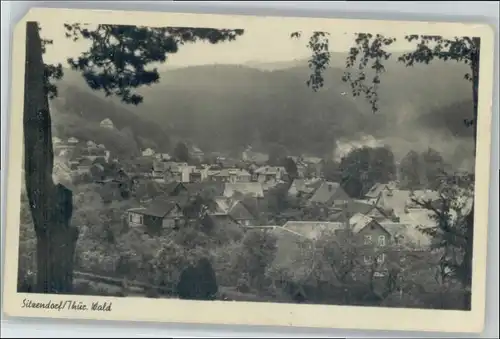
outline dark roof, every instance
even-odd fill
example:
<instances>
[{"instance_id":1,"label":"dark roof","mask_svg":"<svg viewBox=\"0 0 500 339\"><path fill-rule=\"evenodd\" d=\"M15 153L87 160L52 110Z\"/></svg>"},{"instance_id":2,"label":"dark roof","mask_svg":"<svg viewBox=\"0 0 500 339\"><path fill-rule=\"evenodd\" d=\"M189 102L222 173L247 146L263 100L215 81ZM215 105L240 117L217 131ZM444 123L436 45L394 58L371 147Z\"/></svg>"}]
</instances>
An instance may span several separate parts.
<instances>
[{"instance_id":1,"label":"dark roof","mask_svg":"<svg viewBox=\"0 0 500 339\"><path fill-rule=\"evenodd\" d=\"M86 158L84 158L79 161L79 166L91 166L93 163L90 159Z\"/></svg>"},{"instance_id":2,"label":"dark roof","mask_svg":"<svg viewBox=\"0 0 500 339\"><path fill-rule=\"evenodd\" d=\"M334 200L350 200L350 198L345 192L339 183L328 182L324 182L316 191L310 200L311 202L318 203L328 203Z\"/></svg>"},{"instance_id":3,"label":"dark roof","mask_svg":"<svg viewBox=\"0 0 500 339\"><path fill-rule=\"evenodd\" d=\"M346 207L345 207L347 214L351 215L352 216L358 213L363 214L363 215L369 213L375 206L372 204L359 201L352 200L348 202Z\"/></svg>"},{"instance_id":4,"label":"dark roof","mask_svg":"<svg viewBox=\"0 0 500 339\"><path fill-rule=\"evenodd\" d=\"M255 219L255 218L249 210L243 203L239 202L236 202L231 208L228 213L233 219L238 220L250 220Z\"/></svg>"},{"instance_id":5,"label":"dark roof","mask_svg":"<svg viewBox=\"0 0 500 339\"><path fill-rule=\"evenodd\" d=\"M189 183L183 184L186 188L187 190L189 195L193 195L204 192L209 193L213 196L222 196L224 192L224 185L223 183L213 182L201 182L199 183Z\"/></svg>"},{"instance_id":6,"label":"dark roof","mask_svg":"<svg viewBox=\"0 0 500 339\"><path fill-rule=\"evenodd\" d=\"M168 198L170 199L161 198L154 199L151 203L146 209L146 210L142 212L143 214L156 217L163 217L169 213L175 206L179 206L179 204L178 199L171 199L169 198L173 198L171 197Z\"/></svg>"},{"instance_id":7,"label":"dark roof","mask_svg":"<svg viewBox=\"0 0 500 339\"><path fill-rule=\"evenodd\" d=\"M164 185L164 192L169 195L172 195L179 186L180 184L182 188L183 184L177 181L172 181L174 182L170 182Z\"/></svg>"}]
</instances>

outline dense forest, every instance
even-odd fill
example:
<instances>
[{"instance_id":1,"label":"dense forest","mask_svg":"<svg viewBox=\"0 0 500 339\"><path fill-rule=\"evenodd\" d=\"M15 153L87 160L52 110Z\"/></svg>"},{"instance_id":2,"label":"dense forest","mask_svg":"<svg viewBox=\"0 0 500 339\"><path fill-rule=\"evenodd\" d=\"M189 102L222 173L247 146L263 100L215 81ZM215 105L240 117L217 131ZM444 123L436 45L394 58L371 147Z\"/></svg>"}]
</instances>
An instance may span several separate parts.
<instances>
[{"instance_id":1,"label":"dense forest","mask_svg":"<svg viewBox=\"0 0 500 339\"><path fill-rule=\"evenodd\" d=\"M469 85L462 80L464 71L462 65L450 63L437 63L433 65L408 68L396 63L388 64L380 90L380 110L384 114L373 114L365 101L351 96L346 84L341 81L342 68L335 65L336 58L341 59L340 55L332 60L333 66L326 71L326 88L315 93L303 85L309 71L306 60L271 64L231 65L209 65L170 69L161 74L161 81L158 85L141 89L146 101L137 107L125 106L116 99L108 98L88 89L81 76L69 70L65 70L65 76L59 83L60 97L53 101L55 132L64 137L77 134L91 134L89 138L99 138L98 123L106 117L111 118L121 133L130 137L127 142L118 141L119 145L135 150L153 147L160 151L170 151L178 139L187 140L204 146L204 150L225 151L239 151L248 145L268 151L271 145L282 145L290 154L307 153L330 158L341 145L361 140L367 136L391 147L398 162L411 150L425 151L430 145L456 166L470 167L473 158L463 155L472 152L471 130L465 127L462 120L470 117L472 100L463 99L471 95ZM76 131L88 125L88 131Z\"/></svg>"}]
</instances>

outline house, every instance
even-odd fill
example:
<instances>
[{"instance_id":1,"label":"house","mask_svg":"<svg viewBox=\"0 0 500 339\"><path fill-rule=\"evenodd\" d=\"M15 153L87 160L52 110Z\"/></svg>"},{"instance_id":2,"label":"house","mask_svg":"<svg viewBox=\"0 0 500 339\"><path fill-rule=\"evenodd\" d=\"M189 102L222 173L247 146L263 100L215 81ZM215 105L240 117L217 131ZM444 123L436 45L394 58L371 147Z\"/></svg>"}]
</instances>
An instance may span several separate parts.
<instances>
[{"instance_id":1,"label":"house","mask_svg":"<svg viewBox=\"0 0 500 339\"><path fill-rule=\"evenodd\" d=\"M230 175L229 182L231 183L246 182L250 182L251 180L251 174L247 171L243 169L232 168L234 169L229 169L229 177Z\"/></svg>"},{"instance_id":2,"label":"house","mask_svg":"<svg viewBox=\"0 0 500 339\"><path fill-rule=\"evenodd\" d=\"M168 161L172 159L171 156L167 153L156 153L155 156L156 159L160 161Z\"/></svg>"},{"instance_id":3,"label":"house","mask_svg":"<svg viewBox=\"0 0 500 339\"><path fill-rule=\"evenodd\" d=\"M93 148L98 146L93 141L89 140L88 142L87 140L86 146L89 148Z\"/></svg>"},{"instance_id":4,"label":"house","mask_svg":"<svg viewBox=\"0 0 500 339\"><path fill-rule=\"evenodd\" d=\"M151 177L151 175L153 168L153 159L149 157L136 157L130 165L130 172L137 176L145 177L147 178Z\"/></svg>"},{"instance_id":5,"label":"house","mask_svg":"<svg viewBox=\"0 0 500 339\"><path fill-rule=\"evenodd\" d=\"M393 184L389 184L375 183L370 189L364 196L365 200L371 201L375 201L380 195L382 191L396 189L395 185Z\"/></svg>"},{"instance_id":6,"label":"house","mask_svg":"<svg viewBox=\"0 0 500 339\"><path fill-rule=\"evenodd\" d=\"M55 159L54 161L52 175L55 184L56 183L61 183L63 184L72 182L72 172L70 167L69 164L64 161L59 160Z\"/></svg>"},{"instance_id":7,"label":"house","mask_svg":"<svg viewBox=\"0 0 500 339\"><path fill-rule=\"evenodd\" d=\"M321 186L322 182L321 180L317 179L310 180L306 179L295 179L292 183L288 191L288 195L292 197L305 197L310 196Z\"/></svg>"},{"instance_id":8,"label":"house","mask_svg":"<svg viewBox=\"0 0 500 339\"><path fill-rule=\"evenodd\" d=\"M203 174L201 170L197 169L194 170L194 171L189 174L189 182L194 183L198 183L202 182L203 178Z\"/></svg>"},{"instance_id":9,"label":"house","mask_svg":"<svg viewBox=\"0 0 500 339\"><path fill-rule=\"evenodd\" d=\"M264 153L256 152L252 151L252 147L248 147L245 151L242 152L242 161L250 163L254 163L258 165L262 165L266 164L269 160L269 155L268 155Z\"/></svg>"},{"instance_id":10,"label":"house","mask_svg":"<svg viewBox=\"0 0 500 339\"><path fill-rule=\"evenodd\" d=\"M309 203L312 204L326 205L330 207L338 206L342 206L348 203L351 199L343 189L339 183L329 182L323 182L319 188L314 192L313 196L309 199Z\"/></svg>"},{"instance_id":11,"label":"house","mask_svg":"<svg viewBox=\"0 0 500 339\"><path fill-rule=\"evenodd\" d=\"M90 174L90 170L93 164L93 161L87 158L84 158L80 160L76 168L77 173L81 175L86 174Z\"/></svg>"},{"instance_id":12,"label":"house","mask_svg":"<svg viewBox=\"0 0 500 339\"><path fill-rule=\"evenodd\" d=\"M223 170L213 171L211 171L211 173L210 177L211 181L222 183L226 183L230 181L230 175L229 170L225 169L221 169Z\"/></svg>"},{"instance_id":13,"label":"house","mask_svg":"<svg viewBox=\"0 0 500 339\"><path fill-rule=\"evenodd\" d=\"M274 182L280 181L286 172L285 168L280 166L262 166L254 171L254 177L258 182L263 183L271 181Z\"/></svg>"},{"instance_id":14,"label":"house","mask_svg":"<svg viewBox=\"0 0 500 339\"><path fill-rule=\"evenodd\" d=\"M194 159L196 159L200 161L204 158L204 152L198 147L193 145L190 150L190 157Z\"/></svg>"},{"instance_id":15,"label":"house","mask_svg":"<svg viewBox=\"0 0 500 339\"><path fill-rule=\"evenodd\" d=\"M291 156L290 158L293 160L297 168L298 179L299 178L303 178L306 176L307 170L307 164L306 164L301 156Z\"/></svg>"},{"instance_id":16,"label":"house","mask_svg":"<svg viewBox=\"0 0 500 339\"><path fill-rule=\"evenodd\" d=\"M142 156L149 157L153 156L155 155L155 151L153 149L149 148L146 149L141 152L142 154Z\"/></svg>"},{"instance_id":17,"label":"house","mask_svg":"<svg viewBox=\"0 0 500 339\"><path fill-rule=\"evenodd\" d=\"M322 175L324 162L322 158L311 156L304 156L303 158L302 156L302 161L307 167L307 173L308 173L313 177L321 177Z\"/></svg>"},{"instance_id":18,"label":"house","mask_svg":"<svg viewBox=\"0 0 500 339\"><path fill-rule=\"evenodd\" d=\"M205 196L207 198L214 199L215 197L219 197L223 195L224 186L221 184L211 182L191 183L176 182L172 182L165 185L164 191L166 195L173 196L192 196L200 194Z\"/></svg>"},{"instance_id":19,"label":"house","mask_svg":"<svg viewBox=\"0 0 500 339\"><path fill-rule=\"evenodd\" d=\"M108 163L109 161L110 155L110 151L103 149L95 147L89 147L89 148L81 150L81 157L84 158L88 159L93 162L97 159L100 158L105 162L103 163Z\"/></svg>"},{"instance_id":20,"label":"house","mask_svg":"<svg viewBox=\"0 0 500 339\"><path fill-rule=\"evenodd\" d=\"M233 197L235 193L239 193L243 195L247 195L258 198L263 198L264 194L263 189L261 183L255 182L250 182L246 183L226 183L225 186L223 195L226 197Z\"/></svg>"},{"instance_id":21,"label":"house","mask_svg":"<svg viewBox=\"0 0 500 339\"><path fill-rule=\"evenodd\" d=\"M383 222L379 224L386 230L390 233L392 245L397 247L399 250L403 249L407 251L416 251L429 250L433 242L432 237L426 234L413 225L410 224L400 223Z\"/></svg>"},{"instance_id":22,"label":"house","mask_svg":"<svg viewBox=\"0 0 500 339\"><path fill-rule=\"evenodd\" d=\"M62 143L62 140L60 138L56 137L52 137L52 142L54 146L58 145Z\"/></svg>"},{"instance_id":23,"label":"house","mask_svg":"<svg viewBox=\"0 0 500 339\"><path fill-rule=\"evenodd\" d=\"M423 208L413 200L416 200L420 202L424 200L432 203L433 207L438 207L440 201L439 194L436 192L424 190L415 191L405 190L385 190L380 193L378 200L376 200L375 205L388 213L390 212L395 216L402 218L412 210L422 210Z\"/></svg>"},{"instance_id":24,"label":"house","mask_svg":"<svg viewBox=\"0 0 500 339\"><path fill-rule=\"evenodd\" d=\"M245 204L240 201L235 201L229 208L227 214L234 220L239 224L243 226L255 226L257 218L255 217L245 205Z\"/></svg>"},{"instance_id":25,"label":"house","mask_svg":"<svg viewBox=\"0 0 500 339\"><path fill-rule=\"evenodd\" d=\"M110 118L106 118L100 122L100 127L110 129L114 129L114 125Z\"/></svg>"},{"instance_id":26,"label":"house","mask_svg":"<svg viewBox=\"0 0 500 339\"><path fill-rule=\"evenodd\" d=\"M106 148L105 145L101 144L99 144L98 143L97 148L101 149L105 149Z\"/></svg>"},{"instance_id":27,"label":"house","mask_svg":"<svg viewBox=\"0 0 500 339\"><path fill-rule=\"evenodd\" d=\"M190 174L196 170L196 166L190 166L186 163L166 162L165 164L164 181L168 183L169 182L174 181L188 183L190 182Z\"/></svg>"},{"instance_id":28,"label":"house","mask_svg":"<svg viewBox=\"0 0 500 339\"><path fill-rule=\"evenodd\" d=\"M222 184L211 182L202 182L200 183L183 183L183 187L184 186L188 195L192 196L200 194L207 198L213 199L215 197L222 196L224 191L224 185Z\"/></svg>"},{"instance_id":29,"label":"house","mask_svg":"<svg viewBox=\"0 0 500 339\"><path fill-rule=\"evenodd\" d=\"M174 197L168 197L168 199L162 198L154 199L147 208L135 208L127 210L127 220L130 227L144 227L148 233L156 235L160 234L165 230L174 230L179 228L184 217L182 210L182 206L178 199Z\"/></svg>"},{"instance_id":30,"label":"house","mask_svg":"<svg viewBox=\"0 0 500 339\"><path fill-rule=\"evenodd\" d=\"M78 139L74 137L70 137L67 141L67 142L69 145L73 145L73 146L79 143L79 140Z\"/></svg>"},{"instance_id":31,"label":"house","mask_svg":"<svg viewBox=\"0 0 500 339\"><path fill-rule=\"evenodd\" d=\"M152 167L151 178L154 180L161 183L164 182L165 178L165 172L167 167L167 163L164 161L159 160L154 158Z\"/></svg>"},{"instance_id":32,"label":"house","mask_svg":"<svg viewBox=\"0 0 500 339\"><path fill-rule=\"evenodd\" d=\"M214 213L221 214L227 214L233 204L233 199L222 196L217 196L215 197L214 198L215 208Z\"/></svg>"},{"instance_id":33,"label":"house","mask_svg":"<svg viewBox=\"0 0 500 339\"><path fill-rule=\"evenodd\" d=\"M289 231L292 231L302 236L312 240L316 239L323 231L327 231L336 232L343 229L347 228L346 223L340 222L334 222L312 221L288 221L282 226Z\"/></svg>"}]
</instances>

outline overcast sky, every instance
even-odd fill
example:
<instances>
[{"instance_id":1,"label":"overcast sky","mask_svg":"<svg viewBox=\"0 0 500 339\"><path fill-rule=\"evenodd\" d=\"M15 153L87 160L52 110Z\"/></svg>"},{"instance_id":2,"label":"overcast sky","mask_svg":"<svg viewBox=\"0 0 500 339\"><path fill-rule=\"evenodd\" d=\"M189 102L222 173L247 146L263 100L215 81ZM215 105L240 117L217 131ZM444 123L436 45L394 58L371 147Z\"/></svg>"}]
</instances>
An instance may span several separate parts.
<instances>
[{"instance_id":1,"label":"overcast sky","mask_svg":"<svg viewBox=\"0 0 500 339\"><path fill-rule=\"evenodd\" d=\"M290 61L310 56L310 52L306 46L309 32L305 32L303 38L299 40L290 38L290 29L286 27L280 30L275 27L270 31L264 27L253 26L251 30L246 30L243 36L238 37L236 41L214 45L206 43L198 43L182 46L176 54L171 55L167 63L170 66L180 67L205 64L242 64L254 62L265 62ZM89 41L75 42L65 37L65 31L61 23L40 22L42 38L54 40L54 44L48 47L43 59L47 63L56 63L61 62L65 66L67 57L75 57L89 48ZM353 45L353 35L344 33L331 33L330 40L330 49L335 52L345 52ZM389 50L398 51L409 49L411 45L405 41L402 37L396 36L399 40L391 46Z\"/></svg>"}]
</instances>

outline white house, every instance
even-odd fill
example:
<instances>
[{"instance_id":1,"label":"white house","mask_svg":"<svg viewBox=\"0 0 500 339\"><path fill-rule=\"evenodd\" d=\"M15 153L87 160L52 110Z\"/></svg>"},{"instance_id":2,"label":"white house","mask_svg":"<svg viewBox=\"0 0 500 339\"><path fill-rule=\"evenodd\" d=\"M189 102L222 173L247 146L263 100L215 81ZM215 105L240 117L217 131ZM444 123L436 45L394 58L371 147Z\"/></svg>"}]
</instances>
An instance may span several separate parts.
<instances>
[{"instance_id":1,"label":"white house","mask_svg":"<svg viewBox=\"0 0 500 339\"><path fill-rule=\"evenodd\" d=\"M114 129L114 125L112 121L108 118L105 119L100 122L100 127L104 128L113 129Z\"/></svg>"},{"instance_id":2,"label":"white house","mask_svg":"<svg viewBox=\"0 0 500 339\"><path fill-rule=\"evenodd\" d=\"M155 155L155 151L150 148L148 148L142 151L142 156L151 156Z\"/></svg>"},{"instance_id":3,"label":"white house","mask_svg":"<svg viewBox=\"0 0 500 339\"><path fill-rule=\"evenodd\" d=\"M68 144L73 145L77 144L79 141L78 139L74 137L70 137L67 142Z\"/></svg>"}]
</instances>

